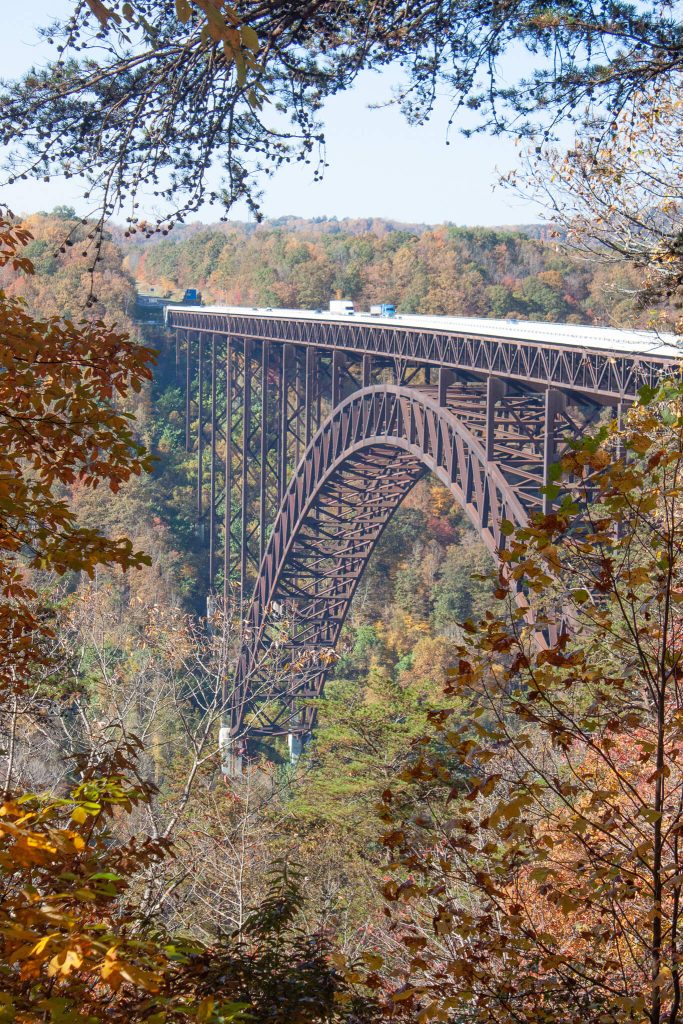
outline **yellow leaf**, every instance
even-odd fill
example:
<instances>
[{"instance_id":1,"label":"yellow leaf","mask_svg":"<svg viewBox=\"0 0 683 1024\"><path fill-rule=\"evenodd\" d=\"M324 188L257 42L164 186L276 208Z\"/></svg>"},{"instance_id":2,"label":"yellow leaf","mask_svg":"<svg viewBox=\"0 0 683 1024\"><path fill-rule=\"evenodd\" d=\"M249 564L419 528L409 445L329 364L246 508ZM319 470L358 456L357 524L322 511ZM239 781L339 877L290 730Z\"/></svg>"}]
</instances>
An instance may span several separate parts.
<instances>
[{"instance_id":1,"label":"yellow leaf","mask_svg":"<svg viewBox=\"0 0 683 1024\"><path fill-rule=\"evenodd\" d=\"M215 999L209 996L201 1000L197 1009L197 1020L204 1022L209 1020L213 1012L215 1004Z\"/></svg>"},{"instance_id":2,"label":"yellow leaf","mask_svg":"<svg viewBox=\"0 0 683 1024\"><path fill-rule=\"evenodd\" d=\"M31 955L34 956L38 955L43 952L43 951L50 941L60 934L56 932L48 935L39 940L31 950Z\"/></svg>"},{"instance_id":3,"label":"yellow leaf","mask_svg":"<svg viewBox=\"0 0 683 1024\"><path fill-rule=\"evenodd\" d=\"M393 993L392 992L391 998L393 1002L397 1002L404 1001L419 993L419 990L415 988L407 988Z\"/></svg>"},{"instance_id":4,"label":"yellow leaf","mask_svg":"<svg viewBox=\"0 0 683 1024\"><path fill-rule=\"evenodd\" d=\"M73 969L80 967L83 961L82 954L73 948L61 951L52 958L48 965L47 972L49 977L53 977L57 975L67 976L71 973Z\"/></svg>"},{"instance_id":5,"label":"yellow leaf","mask_svg":"<svg viewBox=\"0 0 683 1024\"><path fill-rule=\"evenodd\" d=\"M652 983L654 988L661 987L670 981L672 973L669 967L666 966L662 967L657 976Z\"/></svg>"}]
</instances>

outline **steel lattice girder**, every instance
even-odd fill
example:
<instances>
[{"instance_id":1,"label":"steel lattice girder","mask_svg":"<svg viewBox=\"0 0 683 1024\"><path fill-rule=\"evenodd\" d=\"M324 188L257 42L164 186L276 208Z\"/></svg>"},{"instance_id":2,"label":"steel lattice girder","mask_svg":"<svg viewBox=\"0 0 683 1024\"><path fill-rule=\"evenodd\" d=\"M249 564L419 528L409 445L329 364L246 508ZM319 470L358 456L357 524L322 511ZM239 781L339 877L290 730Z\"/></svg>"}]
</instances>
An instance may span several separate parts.
<instances>
[{"instance_id":1,"label":"steel lattice girder","mask_svg":"<svg viewBox=\"0 0 683 1024\"><path fill-rule=\"evenodd\" d=\"M251 735L309 731L313 709L301 707L301 701L320 694L329 665L328 652L335 644L363 570L388 520L421 475L428 469L449 488L492 553L505 545L500 523L504 518L521 525L527 520L527 512L497 464L487 461L484 447L448 408L418 389L389 385L365 387L340 403L313 439L290 482L265 554L247 618L231 711L231 733L237 737L246 728Z\"/></svg>"},{"instance_id":2,"label":"steel lattice girder","mask_svg":"<svg viewBox=\"0 0 683 1024\"><path fill-rule=\"evenodd\" d=\"M196 387L197 515L201 536L208 518L209 592L213 589L221 533L225 595L239 596L246 629L230 718L232 736L308 732L315 714L312 699L321 693L334 646L362 572L391 515L422 473L431 468L461 503L492 552L503 542L498 525L502 516L521 523L533 512L551 506L540 490L567 437L575 437L609 405L619 416L625 405L618 393L549 387L499 375L448 368L387 351L382 354L305 343L293 345L285 333L276 340L226 335L193 317L192 324L176 332L176 361L185 342L186 447L194 450L191 391ZM208 457L208 473L202 472L202 457ZM251 606L246 598L256 582ZM641 372L632 366L631 380Z\"/></svg>"},{"instance_id":3,"label":"steel lattice girder","mask_svg":"<svg viewBox=\"0 0 683 1024\"><path fill-rule=\"evenodd\" d=\"M654 385L664 372L675 370L678 364L675 360L638 353L611 352L526 340L498 338L441 330L427 330L399 324L327 321L302 320L281 315L264 316L257 311L240 313L199 310L168 309L168 327L243 338L370 355L479 373L546 387L550 385L573 390L604 399L634 399L643 384Z\"/></svg>"}]
</instances>

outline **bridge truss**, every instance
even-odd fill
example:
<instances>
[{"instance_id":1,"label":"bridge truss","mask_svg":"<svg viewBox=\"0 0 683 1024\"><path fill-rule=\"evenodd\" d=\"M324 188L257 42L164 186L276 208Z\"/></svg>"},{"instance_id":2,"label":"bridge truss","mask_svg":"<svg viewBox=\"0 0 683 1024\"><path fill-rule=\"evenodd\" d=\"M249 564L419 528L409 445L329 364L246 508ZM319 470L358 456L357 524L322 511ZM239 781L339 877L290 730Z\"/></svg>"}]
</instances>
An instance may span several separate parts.
<instances>
[{"instance_id":1,"label":"bridge truss","mask_svg":"<svg viewBox=\"0 0 683 1024\"><path fill-rule=\"evenodd\" d=\"M242 649L235 680L226 693L228 709L227 731L235 764L246 747L245 737L289 736L294 743L311 730L339 634L364 569L391 516L420 477L431 471L447 486L493 554L506 543L499 526L503 518L522 524L532 512L550 509L541 487L565 444L603 416L620 416L643 384L654 384L672 365L671 359L534 342L432 331L386 323L320 322L247 311L241 313L171 308L166 319L175 339L177 373L185 392L185 444L197 459L196 517L206 543L209 590L237 596L242 618Z\"/></svg>"}]
</instances>

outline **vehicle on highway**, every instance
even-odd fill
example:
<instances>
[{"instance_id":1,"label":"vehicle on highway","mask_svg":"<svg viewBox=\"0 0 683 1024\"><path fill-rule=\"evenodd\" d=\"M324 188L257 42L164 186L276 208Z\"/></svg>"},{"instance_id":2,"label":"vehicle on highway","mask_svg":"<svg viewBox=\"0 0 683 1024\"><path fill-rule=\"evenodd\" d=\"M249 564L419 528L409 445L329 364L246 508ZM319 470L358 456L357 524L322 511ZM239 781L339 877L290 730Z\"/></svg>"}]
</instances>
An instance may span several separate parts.
<instances>
[{"instance_id":1,"label":"vehicle on highway","mask_svg":"<svg viewBox=\"0 0 683 1024\"><path fill-rule=\"evenodd\" d=\"M329 313L346 314L354 314L355 310L354 303L349 300L331 300L329 304Z\"/></svg>"}]
</instances>

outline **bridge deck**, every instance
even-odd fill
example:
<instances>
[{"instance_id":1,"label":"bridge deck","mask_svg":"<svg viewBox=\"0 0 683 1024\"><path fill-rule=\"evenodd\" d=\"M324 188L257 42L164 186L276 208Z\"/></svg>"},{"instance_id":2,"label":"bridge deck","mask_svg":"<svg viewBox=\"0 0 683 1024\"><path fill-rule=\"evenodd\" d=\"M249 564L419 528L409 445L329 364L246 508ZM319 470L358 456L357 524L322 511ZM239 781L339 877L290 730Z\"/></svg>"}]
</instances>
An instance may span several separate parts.
<instances>
[{"instance_id":1,"label":"bridge deck","mask_svg":"<svg viewBox=\"0 0 683 1024\"><path fill-rule=\"evenodd\" d=\"M469 375L498 378L536 389L555 386L605 404L634 399L642 385L652 385L683 362L683 347L674 335L580 325L491 319L402 315L391 317L296 310L219 306L192 307L170 306L166 311L167 326L184 334L271 343L313 348L319 353L346 353L351 359L363 356L393 362L400 379L406 366L446 368Z\"/></svg>"},{"instance_id":2,"label":"bridge deck","mask_svg":"<svg viewBox=\"0 0 683 1024\"><path fill-rule=\"evenodd\" d=\"M443 332L447 334L527 341L560 346L681 360L683 356L683 344L675 334L652 331L618 329L598 326L555 323L523 320L399 314L393 317L381 317L362 312L342 314L294 309L221 306L188 307L180 306L169 306L169 313L184 311L233 315L255 315L274 319L297 320L325 323L364 324L368 325Z\"/></svg>"}]
</instances>

